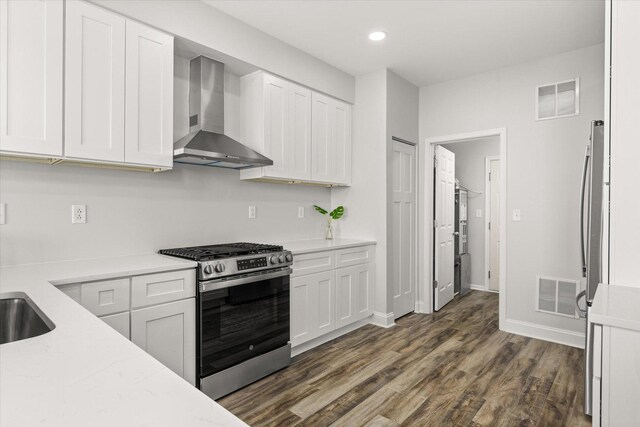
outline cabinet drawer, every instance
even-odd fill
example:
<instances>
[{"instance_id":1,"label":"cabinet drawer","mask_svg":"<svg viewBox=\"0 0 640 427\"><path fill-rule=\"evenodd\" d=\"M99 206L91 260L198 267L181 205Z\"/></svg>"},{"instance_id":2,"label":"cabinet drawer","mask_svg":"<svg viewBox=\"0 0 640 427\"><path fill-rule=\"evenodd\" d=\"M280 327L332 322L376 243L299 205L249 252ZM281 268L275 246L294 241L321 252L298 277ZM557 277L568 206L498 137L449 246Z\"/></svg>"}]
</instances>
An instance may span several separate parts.
<instances>
[{"instance_id":1,"label":"cabinet drawer","mask_svg":"<svg viewBox=\"0 0 640 427\"><path fill-rule=\"evenodd\" d=\"M375 253L374 245L368 245L366 246L360 246L336 250L336 268L346 267L366 263L374 263Z\"/></svg>"},{"instance_id":2,"label":"cabinet drawer","mask_svg":"<svg viewBox=\"0 0 640 427\"><path fill-rule=\"evenodd\" d=\"M317 252L298 255L294 255L293 270L292 278L293 277L335 269L335 251L323 251L321 252Z\"/></svg>"},{"instance_id":3,"label":"cabinet drawer","mask_svg":"<svg viewBox=\"0 0 640 427\"><path fill-rule=\"evenodd\" d=\"M129 309L129 278L120 279L96 282L84 283L81 286L80 304L97 316L101 316L126 311Z\"/></svg>"},{"instance_id":4,"label":"cabinet drawer","mask_svg":"<svg viewBox=\"0 0 640 427\"><path fill-rule=\"evenodd\" d=\"M130 314L127 310L127 312L105 316L99 318L115 330L128 339L130 339Z\"/></svg>"},{"instance_id":5,"label":"cabinet drawer","mask_svg":"<svg viewBox=\"0 0 640 427\"><path fill-rule=\"evenodd\" d=\"M136 308L146 306L174 301L195 296L196 288L195 280L196 270L191 269L139 276L132 277L132 308Z\"/></svg>"}]
</instances>

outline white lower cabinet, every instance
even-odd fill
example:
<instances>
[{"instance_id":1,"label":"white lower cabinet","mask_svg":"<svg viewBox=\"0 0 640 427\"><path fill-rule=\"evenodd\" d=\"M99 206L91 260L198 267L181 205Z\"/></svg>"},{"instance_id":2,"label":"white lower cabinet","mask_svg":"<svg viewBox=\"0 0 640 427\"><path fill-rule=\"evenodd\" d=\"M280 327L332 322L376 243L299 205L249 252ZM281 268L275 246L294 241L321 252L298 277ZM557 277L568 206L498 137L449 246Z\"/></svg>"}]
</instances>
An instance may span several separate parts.
<instances>
[{"instance_id":1,"label":"white lower cabinet","mask_svg":"<svg viewBox=\"0 0 640 427\"><path fill-rule=\"evenodd\" d=\"M640 331L606 325L594 324L594 359L593 382L593 407L592 416L593 426L628 426L637 425L640 418L640 357Z\"/></svg>"},{"instance_id":2,"label":"white lower cabinet","mask_svg":"<svg viewBox=\"0 0 640 427\"><path fill-rule=\"evenodd\" d=\"M195 386L196 368L195 364L196 342L196 308L195 304L196 280L195 269L186 269L99 281L62 285L57 288L63 292L107 324L189 382Z\"/></svg>"},{"instance_id":3,"label":"white lower cabinet","mask_svg":"<svg viewBox=\"0 0 640 427\"><path fill-rule=\"evenodd\" d=\"M191 298L183 300L131 311L131 341L188 381L195 385L195 328L196 324L195 315L195 300Z\"/></svg>"},{"instance_id":4,"label":"white lower cabinet","mask_svg":"<svg viewBox=\"0 0 640 427\"><path fill-rule=\"evenodd\" d=\"M291 282L291 342L293 347L329 332L335 329L335 276L332 270L293 278Z\"/></svg>"},{"instance_id":5,"label":"white lower cabinet","mask_svg":"<svg viewBox=\"0 0 640 427\"><path fill-rule=\"evenodd\" d=\"M337 269L336 290L337 311L336 327L342 327L367 317L372 314L372 290L373 264L370 263Z\"/></svg>"},{"instance_id":6,"label":"white lower cabinet","mask_svg":"<svg viewBox=\"0 0 640 427\"><path fill-rule=\"evenodd\" d=\"M115 330L128 339L130 339L130 313L128 312L98 317L103 321L110 326Z\"/></svg>"},{"instance_id":7,"label":"white lower cabinet","mask_svg":"<svg viewBox=\"0 0 640 427\"><path fill-rule=\"evenodd\" d=\"M374 282L374 245L366 245L348 250L367 253L368 257L361 257L361 263L335 269L337 259L341 259L344 249L318 251L294 256L293 272L291 282L290 310L291 318L291 345L295 347L326 335L332 332L366 318L372 314Z\"/></svg>"}]
</instances>

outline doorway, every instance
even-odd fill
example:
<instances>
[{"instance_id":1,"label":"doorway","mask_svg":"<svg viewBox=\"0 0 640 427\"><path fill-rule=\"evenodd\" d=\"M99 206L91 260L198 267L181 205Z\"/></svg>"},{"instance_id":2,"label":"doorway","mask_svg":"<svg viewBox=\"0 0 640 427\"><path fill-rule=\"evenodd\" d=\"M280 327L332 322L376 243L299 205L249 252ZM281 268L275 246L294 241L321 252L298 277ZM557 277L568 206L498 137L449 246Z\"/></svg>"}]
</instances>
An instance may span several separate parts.
<instances>
[{"instance_id":1,"label":"doorway","mask_svg":"<svg viewBox=\"0 0 640 427\"><path fill-rule=\"evenodd\" d=\"M505 177L507 165L507 133L505 127L481 131L427 138L420 147L420 168L426 172L420 177L425 189L434 189L434 194L429 190L420 195L420 249L424 266L420 273L420 295L423 312L429 313L444 306L451 293L447 290L436 306L436 292L441 292L441 284L448 287L451 268L443 275L444 279L438 279L439 272L434 263L436 256L436 246L445 242L444 236L438 236L436 219L437 213L436 205L438 196L435 192L436 175L435 168L436 146L442 146L452 148L452 144L465 142L470 146L490 137L498 140L500 161L493 164L498 172L497 177ZM499 220L506 218L506 180L495 181L494 208L484 207L488 192L484 185L485 159L482 159L479 166L481 173L481 181L475 188L471 188L477 195L475 199L484 205L479 213L472 206L468 210L468 221L479 219L483 225L486 221L487 227L481 226L482 237L481 242L483 251L487 240L484 235L490 225L496 232L494 250L495 257L493 266L498 271L492 272L497 278L499 297L499 312L501 325L505 318L506 284L506 224ZM483 278L476 283L478 289L487 290L491 285L488 275L484 275L485 265L488 272L491 258L489 253L488 257L483 256L478 260ZM491 211L494 216L494 221L491 225ZM448 259L445 255L437 260L444 260ZM452 263L446 261L447 267ZM474 201L473 196L468 203ZM486 233L491 240L490 233ZM497 228L495 220L499 224Z\"/></svg>"}]
</instances>

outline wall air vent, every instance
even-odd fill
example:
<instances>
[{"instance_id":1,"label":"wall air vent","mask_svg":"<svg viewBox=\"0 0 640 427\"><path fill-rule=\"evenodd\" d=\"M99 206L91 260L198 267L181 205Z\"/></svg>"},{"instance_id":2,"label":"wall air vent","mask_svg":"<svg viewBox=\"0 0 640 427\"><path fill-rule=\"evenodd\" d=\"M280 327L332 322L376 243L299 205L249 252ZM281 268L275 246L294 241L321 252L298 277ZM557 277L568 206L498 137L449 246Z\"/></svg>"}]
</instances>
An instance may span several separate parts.
<instances>
[{"instance_id":1,"label":"wall air vent","mask_svg":"<svg viewBox=\"0 0 640 427\"><path fill-rule=\"evenodd\" d=\"M564 316L566 317L579 318L575 306L575 299L580 287L580 281L538 276L537 275L536 298L536 311Z\"/></svg>"}]
</instances>

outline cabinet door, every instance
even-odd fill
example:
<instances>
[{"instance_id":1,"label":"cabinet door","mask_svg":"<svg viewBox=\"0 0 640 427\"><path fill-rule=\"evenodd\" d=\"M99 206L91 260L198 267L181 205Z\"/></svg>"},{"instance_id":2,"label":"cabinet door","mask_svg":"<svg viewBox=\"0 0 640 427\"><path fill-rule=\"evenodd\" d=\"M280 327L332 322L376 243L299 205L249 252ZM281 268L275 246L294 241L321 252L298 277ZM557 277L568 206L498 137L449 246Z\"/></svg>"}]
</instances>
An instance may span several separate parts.
<instances>
[{"instance_id":1,"label":"cabinet door","mask_svg":"<svg viewBox=\"0 0 640 427\"><path fill-rule=\"evenodd\" d=\"M98 317L103 321L110 326L115 330L128 339L130 339L130 314L127 310L127 312L105 316Z\"/></svg>"},{"instance_id":2,"label":"cabinet door","mask_svg":"<svg viewBox=\"0 0 640 427\"><path fill-rule=\"evenodd\" d=\"M356 321L367 317L372 313L373 269L374 264L363 264L350 267L337 269L336 290L336 306L337 314L336 327L339 328L350 324Z\"/></svg>"},{"instance_id":3,"label":"cabinet door","mask_svg":"<svg viewBox=\"0 0 640 427\"><path fill-rule=\"evenodd\" d=\"M58 156L62 154L63 122L62 110L63 102L63 1L0 1L0 150L30 154Z\"/></svg>"},{"instance_id":4,"label":"cabinet door","mask_svg":"<svg viewBox=\"0 0 640 427\"><path fill-rule=\"evenodd\" d=\"M66 2L66 52L65 83L65 156L77 158L108 161L124 162L125 32L125 18L95 6L79 1L71 0Z\"/></svg>"},{"instance_id":5,"label":"cabinet door","mask_svg":"<svg viewBox=\"0 0 640 427\"><path fill-rule=\"evenodd\" d=\"M340 184L350 184L351 178L351 105L336 100L332 100L331 109L331 129L333 136L333 143L334 151L332 156L332 160L335 166L334 173L330 181Z\"/></svg>"},{"instance_id":6,"label":"cabinet door","mask_svg":"<svg viewBox=\"0 0 640 427\"><path fill-rule=\"evenodd\" d=\"M263 154L273 161L273 165L265 168L264 174L268 176L288 178L288 135L289 131L288 126L288 82L273 76L264 74L263 87L264 128L263 143Z\"/></svg>"},{"instance_id":7,"label":"cabinet door","mask_svg":"<svg viewBox=\"0 0 640 427\"><path fill-rule=\"evenodd\" d=\"M296 277L291 280L291 342L294 347L331 331L335 330L335 291L334 270L325 272Z\"/></svg>"},{"instance_id":8,"label":"cabinet door","mask_svg":"<svg viewBox=\"0 0 640 427\"><path fill-rule=\"evenodd\" d=\"M312 170L311 179L315 181L330 182L335 172L335 164L331 161L334 151L332 134L331 129L331 99L323 95L317 93L313 93L312 98Z\"/></svg>"},{"instance_id":9,"label":"cabinet door","mask_svg":"<svg viewBox=\"0 0 640 427\"><path fill-rule=\"evenodd\" d=\"M312 98L311 90L305 88L291 83L289 86L289 129L290 129L288 141L289 149L289 162L288 166L290 178L298 180L311 180L311 120Z\"/></svg>"},{"instance_id":10,"label":"cabinet door","mask_svg":"<svg viewBox=\"0 0 640 427\"><path fill-rule=\"evenodd\" d=\"M173 37L133 21L126 20L126 58L125 162L130 163L171 167L173 162Z\"/></svg>"},{"instance_id":11,"label":"cabinet door","mask_svg":"<svg viewBox=\"0 0 640 427\"><path fill-rule=\"evenodd\" d=\"M188 299L131 311L131 341L189 382L195 385L195 344L196 340L195 325L195 298Z\"/></svg>"}]
</instances>

